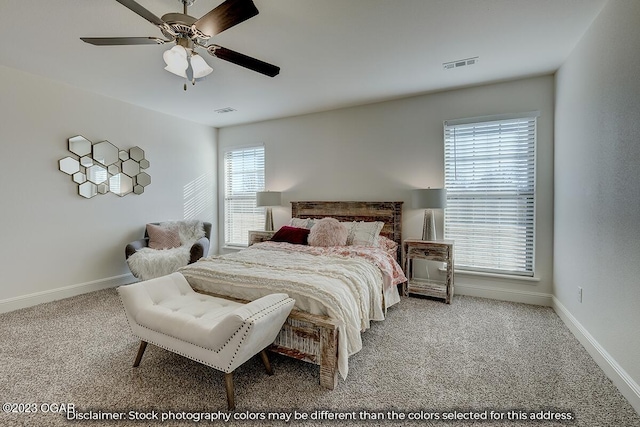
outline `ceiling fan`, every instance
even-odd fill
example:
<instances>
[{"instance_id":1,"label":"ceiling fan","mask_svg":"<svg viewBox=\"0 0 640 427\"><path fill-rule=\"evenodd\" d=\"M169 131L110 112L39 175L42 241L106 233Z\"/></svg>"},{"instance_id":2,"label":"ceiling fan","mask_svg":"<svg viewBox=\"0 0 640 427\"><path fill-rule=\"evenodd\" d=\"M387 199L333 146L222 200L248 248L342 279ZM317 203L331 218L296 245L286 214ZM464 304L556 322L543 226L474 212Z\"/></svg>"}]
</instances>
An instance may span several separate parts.
<instances>
[{"instance_id":1,"label":"ceiling fan","mask_svg":"<svg viewBox=\"0 0 640 427\"><path fill-rule=\"evenodd\" d=\"M280 68L276 66L215 44L207 44L210 38L246 20L255 16L259 13L252 0L226 0L203 16L198 19L188 15L187 8L197 0L180 0L183 4L183 13L168 13L159 18L134 0L115 0L121 4L158 27L166 39L154 37L80 37L84 42L100 46L160 44L175 42L175 46L164 52L163 57L167 65L166 70L187 79L188 72L194 85L196 80L203 77L214 71L197 52L195 48L203 48L213 56L268 76L273 77L279 74Z\"/></svg>"}]
</instances>

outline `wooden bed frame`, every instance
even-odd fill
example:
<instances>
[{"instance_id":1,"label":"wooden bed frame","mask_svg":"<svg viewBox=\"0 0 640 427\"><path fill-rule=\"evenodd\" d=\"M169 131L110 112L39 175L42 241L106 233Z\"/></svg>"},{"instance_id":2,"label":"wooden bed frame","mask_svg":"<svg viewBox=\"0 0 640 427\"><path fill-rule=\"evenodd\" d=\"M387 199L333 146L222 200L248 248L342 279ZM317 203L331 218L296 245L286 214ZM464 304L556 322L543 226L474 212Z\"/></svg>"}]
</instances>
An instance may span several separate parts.
<instances>
[{"instance_id":1,"label":"wooden bed frame","mask_svg":"<svg viewBox=\"0 0 640 427\"><path fill-rule=\"evenodd\" d=\"M279 335L268 350L314 364L320 365L320 383L322 387L332 389L336 387L338 379L337 361L338 347L338 334L337 323L328 317L293 310L284 325ZM306 201L304 202L292 202L292 218L316 218L332 217L342 221L381 221L385 224L380 234L398 243L398 261L402 250L401 232L402 214L402 202L346 202ZM250 244L257 243L253 240Z\"/></svg>"}]
</instances>

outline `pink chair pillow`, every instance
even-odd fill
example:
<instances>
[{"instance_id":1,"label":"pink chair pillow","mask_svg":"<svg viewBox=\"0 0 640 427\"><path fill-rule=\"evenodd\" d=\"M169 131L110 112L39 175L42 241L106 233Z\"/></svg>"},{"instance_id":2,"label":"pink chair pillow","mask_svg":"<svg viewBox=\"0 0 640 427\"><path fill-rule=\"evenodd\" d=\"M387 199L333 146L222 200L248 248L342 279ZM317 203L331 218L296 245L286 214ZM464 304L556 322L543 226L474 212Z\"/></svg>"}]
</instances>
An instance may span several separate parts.
<instances>
[{"instance_id":1,"label":"pink chair pillow","mask_svg":"<svg viewBox=\"0 0 640 427\"><path fill-rule=\"evenodd\" d=\"M154 249L166 249L175 248L181 246L180 237L178 231L152 224L147 224L146 228L149 239L149 248Z\"/></svg>"}]
</instances>

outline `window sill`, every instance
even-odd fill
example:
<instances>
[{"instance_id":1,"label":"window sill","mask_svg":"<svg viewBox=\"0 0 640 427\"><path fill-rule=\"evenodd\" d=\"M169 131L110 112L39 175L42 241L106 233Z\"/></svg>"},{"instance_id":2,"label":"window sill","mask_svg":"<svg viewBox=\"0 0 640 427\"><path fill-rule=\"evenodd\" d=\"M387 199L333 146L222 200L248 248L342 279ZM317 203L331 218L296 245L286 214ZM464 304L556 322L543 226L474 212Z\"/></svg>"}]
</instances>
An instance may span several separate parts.
<instances>
[{"instance_id":1,"label":"window sill","mask_svg":"<svg viewBox=\"0 0 640 427\"><path fill-rule=\"evenodd\" d=\"M538 277L531 277L527 276L513 275L494 273L481 272L466 270L455 269L454 272L456 275L459 274L463 275L485 277L502 279L507 280L513 280L529 282L540 282L541 279ZM442 268L439 268L439 271L446 272L446 269Z\"/></svg>"}]
</instances>

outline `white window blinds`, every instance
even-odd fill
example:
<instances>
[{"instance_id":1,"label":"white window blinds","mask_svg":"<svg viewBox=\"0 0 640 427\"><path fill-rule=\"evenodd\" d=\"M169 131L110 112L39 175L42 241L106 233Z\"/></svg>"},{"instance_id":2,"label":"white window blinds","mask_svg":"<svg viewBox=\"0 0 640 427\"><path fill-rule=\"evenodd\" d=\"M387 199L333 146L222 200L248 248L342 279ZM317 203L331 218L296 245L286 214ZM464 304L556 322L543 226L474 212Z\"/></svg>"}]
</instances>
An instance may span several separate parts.
<instances>
[{"instance_id":1,"label":"white window blinds","mask_svg":"<svg viewBox=\"0 0 640 427\"><path fill-rule=\"evenodd\" d=\"M265 213L263 208L256 207L256 192L263 191L265 186L264 147L255 147L229 151L225 153L224 158L225 195L224 202L225 245L234 246L246 246L248 242L248 230L259 230L264 228Z\"/></svg>"},{"instance_id":2,"label":"white window blinds","mask_svg":"<svg viewBox=\"0 0 640 427\"><path fill-rule=\"evenodd\" d=\"M445 186L447 190L447 205L445 211L445 239L455 240L455 256L456 268L505 274L534 276L535 176L536 113L528 113L523 117L497 117L466 121L445 121Z\"/></svg>"}]
</instances>

